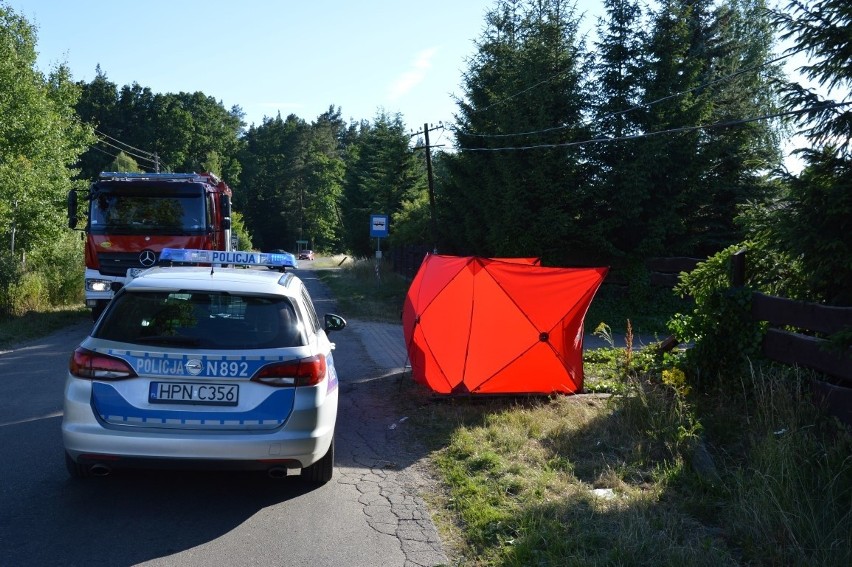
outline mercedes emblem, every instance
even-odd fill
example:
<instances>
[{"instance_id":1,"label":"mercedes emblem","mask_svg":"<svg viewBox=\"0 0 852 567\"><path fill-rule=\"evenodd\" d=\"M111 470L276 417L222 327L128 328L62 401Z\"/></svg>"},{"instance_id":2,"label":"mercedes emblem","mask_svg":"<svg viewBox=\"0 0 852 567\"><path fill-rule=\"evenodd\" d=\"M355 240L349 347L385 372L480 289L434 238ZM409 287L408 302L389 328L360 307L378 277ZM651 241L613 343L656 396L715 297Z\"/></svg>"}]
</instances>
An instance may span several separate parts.
<instances>
[{"instance_id":1,"label":"mercedes emblem","mask_svg":"<svg viewBox=\"0 0 852 567\"><path fill-rule=\"evenodd\" d=\"M157 259L156 254L151 250L147 249L140 252L139 258L140 264L144 267L150 267L154 265Z\"/></svg>"}]
</instances>

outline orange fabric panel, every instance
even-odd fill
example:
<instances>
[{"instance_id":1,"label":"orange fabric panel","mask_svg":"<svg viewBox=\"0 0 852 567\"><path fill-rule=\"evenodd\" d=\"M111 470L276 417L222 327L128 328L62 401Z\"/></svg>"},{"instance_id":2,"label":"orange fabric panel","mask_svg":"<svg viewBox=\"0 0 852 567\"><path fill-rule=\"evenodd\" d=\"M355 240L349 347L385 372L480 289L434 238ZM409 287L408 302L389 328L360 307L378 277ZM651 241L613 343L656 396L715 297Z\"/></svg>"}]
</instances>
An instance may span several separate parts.
<instances>
[{"instance_id":1,"label":"orange fabric panel","mask_svg":"<svg viewBox=\"0 0 852 567\"><path fill-rule=\"evenodd\" d=\"M548 268L539 266L536 258L496 259L427 255L409 289L403 311L403 327L414 379L439 393L505 394L510 393L574 393L582 390L583 377L582 360L583 321L591 300L607 273L607 268Z\"/></svg>"},{"instance_id":2,"label":"orange fabric panel","mask_svg":"<svg viewBox=\"0 0 852 567\"><path fill-rule=\"evenodd\" d=\"M550 346L542 342L538 342L527 351L524 355L513 360L511 364L471 390L475 393L488 394L527 393L562 393L569 394L578 392L579 388L575 378L567 371Z\"/></svg>"}]
</instances>

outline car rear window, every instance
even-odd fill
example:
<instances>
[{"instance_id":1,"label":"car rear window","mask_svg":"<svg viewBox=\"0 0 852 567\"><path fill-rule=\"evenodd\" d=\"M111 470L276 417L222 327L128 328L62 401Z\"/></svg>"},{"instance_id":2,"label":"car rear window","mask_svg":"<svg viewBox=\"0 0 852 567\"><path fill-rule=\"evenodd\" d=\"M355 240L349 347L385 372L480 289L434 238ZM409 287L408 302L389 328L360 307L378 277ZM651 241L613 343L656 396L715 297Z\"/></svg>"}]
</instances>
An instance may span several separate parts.
<instances>
[{"instance_id":1,"label":"car rear window","mask_svg":"<svg viewBox=\"0 0 852 567\"><path fill-rule=\"evenodd\" d=\"M300 346L304 344L303 331L291 302L285 297L265 297L186 291L174 292L125 292L116 296L93 333L95 338L133 344L228 350L235 349L262 349Z\"/></svg>"}]
</instances>

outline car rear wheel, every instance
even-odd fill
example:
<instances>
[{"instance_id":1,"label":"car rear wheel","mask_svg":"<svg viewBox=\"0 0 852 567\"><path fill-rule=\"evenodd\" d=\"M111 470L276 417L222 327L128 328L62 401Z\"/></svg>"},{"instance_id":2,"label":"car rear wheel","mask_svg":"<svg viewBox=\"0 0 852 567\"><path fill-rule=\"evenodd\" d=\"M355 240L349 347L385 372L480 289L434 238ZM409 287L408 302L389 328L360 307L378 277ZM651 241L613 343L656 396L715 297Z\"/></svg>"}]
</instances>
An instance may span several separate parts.
<instances>
[{"instance_id":1,"label":"car rear wheel","mask_svg":"<svg viewBox=\"0 0 852 567\"><path fill-rule=\"evenodd\" d=\"M327 452L319 461L311 465L302 469L301 477L308 482L321 485L326 483L331 480L333 473L334 447L334 441L333 439Z\"/></svg>"},{"instance_id":2,"label":"car rear wheel","mask_svg":"<svg viewBox=\"0 0 852 567\"><path fill-rule=\"evenodd\" d=\"M65 462L67 470L70 476L75 479L88 478L92 476L89 467L84 466L75 462L73 458L66 452L65 455Z\"/></svg>"}]
</instances>

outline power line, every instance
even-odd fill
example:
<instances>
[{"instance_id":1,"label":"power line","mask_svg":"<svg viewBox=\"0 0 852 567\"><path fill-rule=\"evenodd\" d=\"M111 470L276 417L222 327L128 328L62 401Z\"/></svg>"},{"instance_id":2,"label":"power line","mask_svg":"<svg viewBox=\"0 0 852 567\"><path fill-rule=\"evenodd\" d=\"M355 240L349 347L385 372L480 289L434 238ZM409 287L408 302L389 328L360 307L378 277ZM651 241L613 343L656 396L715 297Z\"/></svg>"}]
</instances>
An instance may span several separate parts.
<instances>
[{"instance_id":1,"label":"power line","mask_svg":"<svg viewBox=\"0 0 852 567\"><path fill-rule=\"evenodd\" d=\"M150 152L135 147L102 132L93 126L93 130L99 137L100 142L116 149L136 158L150 162L153 166L154 172L159 172L161 168L162 164L159 157L156 152ZM104 137L124 147L117 146L103 139Z\"/></svg>"},{"instance_id":2,"label":"power line","mask_svg":"<svg viewBox=\"0 0 852 567\"><path fill-rule=\"evenodd\" d=\"M527 88L513 94L505 98L495 102L481 109L475 109L474 113L484 112L498 105L501 105L517 97L530 91L543 84L553 81L569 72L571 70L564 70L552 76L542 80Z\"/></svg>"},{"instance_id":3,"label":"power line","mask_svg":"<svg viewBox=\"0 0 852 567\"><path fill-rule=\"evenodd\" d=\"M135 147L122 141L108 135L102 132L96 128L94 128L94 131L101 136L109 139L119 144L137 152L148 155L152 158L156 157L156 153L152 153Z\"/></svg>"},{"instance_id":4,"label":"power line","mask_svg":"<svg viewBox=\"0 0 852 567\"><path fill-rule=\"evenodd\" d=\"M601 137L579 141L560 143L523 146L488 148L457 148L457 151L495 152L500 151L520 151L547 148L561 148L585 145L592 143L604 143L634 140L665 134L673 134L733 126L794 115L804 114L817 111L822 111L852 105L852 101L814 106L803 109L793 110L764 115L761 116L703 125L682 127L614 138Z\"/></svg>"},{"instance_id":5,"label":"power line","mask_svg":"<svg viewBox=\"0 0 852 567\"><path fill-rule=\"evenodd\" d=\"M141 155L135 153L127 150L100 138L97 140L101 143L118 150L122 152L135 158L147 161L156 166L157 164L157 160Z\"/></svg>"},{"instance_id":6,"label":"power line","mask_svg":"<svg viewBox=\"0 0 852 567\"><path fill-rule=\"evenodd\" d=\"M649 102L636 105L627 109L610 113L596 119L578 124L582 126L590 126L616 116L623 115L636 110L647 108L690 93L704 89L753 71L757 71L794 55L800 51L791 52L755 66L749 67L702 84L687 90L678 92ZM577 125L561 125L532 131L502 134L485 134L463 133L464 136L479 138L491 138L495 139L543 134L579 126ZM485 111L495 105L493 104L475 112ZM538 83L534 87L557 77L555 76ZM508 98L512 98L531 89L527 89ZM460 133L458 127L451 127L456 133Z\"/></svg>"},{"instance_id":7,"label":"power line","mask_svg":"<svg viewBox=\"0 0 852 567\"><path fill-rule=\"evenodd\" d=\"M447 131L447 128L442 127L441 130L440 134L438 138L432 146L433 147L444 147L440 143Z\"/></svg>"},{"instance_id":8,"label":"power line","mask_svg":"<svg viewBox=\"0 0 852 567\"><path fill-rule=\"evenodd\" d=\"M96 146L90 146L90 149L97 151L106 155L114 159L118 158L118 154L113 154Z\"/></svg>"},{"instance_id":9,"label":"power line","mask_svg":"<svg viewBox=\"0 0 852 567\"><path fill-rule=\"evenodd\" d=\"M117 158L118 156L117 154L113 154L96 146L91 146L90 148L94 150L114 158Z\"/></svg>"}]
</instances>

